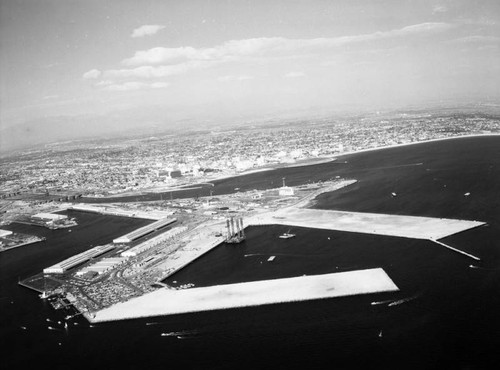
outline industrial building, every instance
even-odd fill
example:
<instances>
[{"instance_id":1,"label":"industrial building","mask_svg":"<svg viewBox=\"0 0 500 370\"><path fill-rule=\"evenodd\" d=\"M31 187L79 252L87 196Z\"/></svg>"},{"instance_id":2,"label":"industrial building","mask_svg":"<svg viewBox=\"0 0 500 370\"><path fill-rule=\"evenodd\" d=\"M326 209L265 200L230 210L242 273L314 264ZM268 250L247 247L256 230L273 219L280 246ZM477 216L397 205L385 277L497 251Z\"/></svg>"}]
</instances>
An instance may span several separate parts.
<instances>
[{"instance_id":1,"label":"industrial building","mask_svg":"<svg viewBox=\"0 0 500 370\"><path fill-rule=\"evenodd\" d=\"M121 253L121 257L133 257L157 245L162 242L167 240L187 230L186 226L179 227L173 228L169 230L162 234L155 237L128 250Z\"/></svg>"},{"instance_id":2,"label":"industrial building","mask_svg":"<svg viewBox=\"0 0 500 370\"><path fill-rule=\"evenodd\" d=\"M99 275L121 264L127 260L123 257L112 257L110 258L105 258L95 263L85 267L76 273L77 276L81 276L89 273L90 272L94 272Z\"/></svg>"},{"instance_id":3,"label":"industrial building","mask_svg":"<svg viewBox=\"0 0 500 370\"><path fill-rule=\"evenodd\" d=\"M294 194L294 189L285 185L285 178L283 178L283 186L278 190L279 196L293 196Z\"/></svg>"},{"instance_id":4,"label":"industrial building","mask_svg":"<svg viewBox=\"0 0 500 370\"><path fill-rule=\"evenodd\" d=\"M113 245L108 244L103 246L97 246L91 249L62 261L54 265L44 269L42 273L51 274L63 274L68 270L89 260L105 253L115 248Z\"/></svg>"},{"instance_id":5,"label":"industrial building","mask_svg":"<svg viewBox=\"0 0 500 370\"><path fill-rule=\"evenodd\" d=\"M65 215L56 214L50 213L39 213L32 216L30 217L37 220L45 221L43 222L54 221L59 221L69 218Z\"/></svg>"},{"instance_id":6,"label":"industrial building","mask_svg":"<svg viewBox=\"0 0 500 370\"><path fill-rule=\"evenodd\" d=\"M113 243L129 243L139 238L155 231L172 223L177 220L174 218L162 218L162 219L140 228L133 231L125 235L113 240Z\"/></svg>"}]
</instances>

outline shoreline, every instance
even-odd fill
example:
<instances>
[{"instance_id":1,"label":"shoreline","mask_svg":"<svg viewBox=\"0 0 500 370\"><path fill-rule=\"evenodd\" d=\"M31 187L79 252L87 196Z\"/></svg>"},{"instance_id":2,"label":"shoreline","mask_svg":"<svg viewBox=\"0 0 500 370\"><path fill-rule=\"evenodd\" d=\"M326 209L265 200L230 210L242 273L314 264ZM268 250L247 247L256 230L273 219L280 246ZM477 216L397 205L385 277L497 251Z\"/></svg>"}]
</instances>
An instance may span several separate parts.
<instances>
[{"instance_id":1,"label":"shoreline","mask_svg":"<svg viewBox=\"0 0 500 370\"><path fill-rule=\"evenodd\" d=\"M492 136L493 137L500 136L500 133L490 133L488 134L470 134L466 135L454 136L417 141L406 143L388 145L371 148L361 149L353 151L338 154L334 155L335 158L344 157L342 156L350 155L367 152L380 150L407 146L432 142L450 140L465 138L486 137Z\"/></svg>"},{"instance_id":2,"label":"shoreline","mask_svg":"<svg viewBox=\"0 0 500 370\"><path fill-rule=\"evenodd\" d=\"M102 199L109 200L112 204L114 199L126 197L141 196L152 194L160 194L183 191L199 188L204 185L219 181L238 177L257 173L288 168L310 166L318 164L323 164L335 161L339 158L350 155L361 153L386 149L402 147L432 142L465 138L500 136L500 133L489 133L487 134L472 134L446 137L417 141L406 143L386 145L370 148L360 149L352 151L335 154L315 159L311 159L311 163L292 163L282 166L263 167L250 170L235 174L228 174L213 178L204 179L204 181L190 184L176 186L171 189L167 190L158 189L144 190L100 197L93 197L83 196L83 198L90 199Z\"/></svg>"},{"instance_id":3,"label":"shoreline","mask_svg":"<svg viewBox=\"0 0 500 370\"><path fill-rule=\"evenodd\" d=\"M0 253L8 251L14 249L32 244L38 243L39 242L44 241L47 239L44 237L37 237L37 240L28 241L8 248L0 248Z\"/></svg>"}]
</instances>

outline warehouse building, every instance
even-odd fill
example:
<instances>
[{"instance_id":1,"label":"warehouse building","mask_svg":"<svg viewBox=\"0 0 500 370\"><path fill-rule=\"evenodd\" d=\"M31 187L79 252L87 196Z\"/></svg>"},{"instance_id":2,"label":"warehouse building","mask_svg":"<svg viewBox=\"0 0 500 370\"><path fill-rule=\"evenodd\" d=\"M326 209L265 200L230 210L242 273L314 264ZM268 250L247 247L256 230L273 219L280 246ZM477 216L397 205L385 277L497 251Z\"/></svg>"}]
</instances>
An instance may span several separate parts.
<instances>
[{"instance_id":1,"label":"warehouse building","mask_svg":"<svg viewBox=\"0 0 500 370\"><path fill-rule=\"evenodd\" d=\"M129 243L137 239L146 235L162 228L176 221L176 218L162 218L162 219L140 228L133 231L112 241L116 244L121 243Z\"/></svg>"}]
</instances>

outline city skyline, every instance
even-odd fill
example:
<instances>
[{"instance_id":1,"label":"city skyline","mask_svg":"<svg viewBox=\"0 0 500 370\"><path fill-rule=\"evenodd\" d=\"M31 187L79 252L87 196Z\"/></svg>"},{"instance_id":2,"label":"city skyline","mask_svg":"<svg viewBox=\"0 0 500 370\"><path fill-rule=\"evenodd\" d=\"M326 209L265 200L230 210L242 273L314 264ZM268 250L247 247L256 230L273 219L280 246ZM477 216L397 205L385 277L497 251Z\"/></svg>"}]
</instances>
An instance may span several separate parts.
<instances>
[{"instance_id":1,"label":"city skyline","mask_svg":"<svg viewBox=\"0 0 500 370\"><path fill-rule=\"evenodd\" d=\"M191 120L211 126L220 121L241 119L301 110L308 112L365 109L392 109L413 105L446 102L452 104L473 103L495 104L499 101L500 29L499 23L500 7L496 2L486 1L475 4L465 1L359 1L355 2L297 1L166 2L160 1L72 1L46 0L38 2L1 0L0 17L1 147L8 148L45 139L49 140L113 132L133 128L175 126L179 120Z\"/></svg>"}]
</instances>

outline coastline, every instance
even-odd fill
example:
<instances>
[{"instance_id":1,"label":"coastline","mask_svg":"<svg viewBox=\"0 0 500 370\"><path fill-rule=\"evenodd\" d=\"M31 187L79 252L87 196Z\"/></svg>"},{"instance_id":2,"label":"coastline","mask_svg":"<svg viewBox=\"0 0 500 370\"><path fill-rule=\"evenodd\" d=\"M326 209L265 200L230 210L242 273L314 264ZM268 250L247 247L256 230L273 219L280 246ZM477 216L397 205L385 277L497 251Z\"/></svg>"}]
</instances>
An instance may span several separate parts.
<instances>
[{"instance_id":1,"label":"coastline","mask_svg":"<svg viewBox=\"0 0 500 370\"><path fill-rule=\"evenodd\" d=\"M445 137L441 138L429 139L421 141L417 141L406 143L388 145L380 146L372 148L361 149L348 152L341 153L334 155L334 158L339 158L347 155L351 155L365 152L376 151L380 150L407 146L426 143L433 142L465 138L486 137L491 136L495 137L496 136L500 136L500 133L489 133L487 134L472 134L456 136Z\"/></svg>"},{"instance_id":2,"label":"coastline","mask_svg":"<svg viewBox=\"0 0 500 370\"><path fill-rule=\"evenodd\" d=\"M141 196L149 194L157 194L182 191L201 188L201 186L211 184L213 187L213 182L224 180L247 175L263 172L286 168L300 167L328 163L348 155L354 155L360 153L375 151L386 149L402 147L432 142L467 138L496 136L500 136L500 133L489 133L487 134L473 134L445 137L405 143L386 145L370 148L360 149L331 155L319 158L310 159L310 163L293 163L282 165L275 165L268 167L257 168L239 173L223 175L212 178L205 178L202 182L198 182L191 184L180 185L165 189L159 188L152 188L148 190L142 190L134 192L129 192L99 197L92 197L84 196L84 198L91 199L109 199L109 203L113 203L114 199L125 197Z\"/></svg>"}]
</instances>

